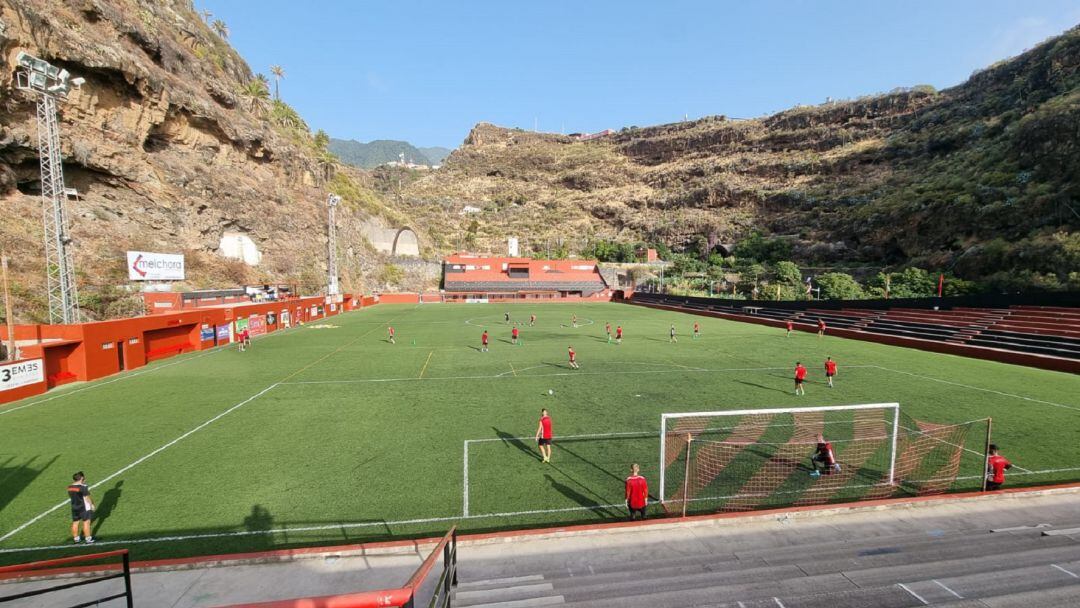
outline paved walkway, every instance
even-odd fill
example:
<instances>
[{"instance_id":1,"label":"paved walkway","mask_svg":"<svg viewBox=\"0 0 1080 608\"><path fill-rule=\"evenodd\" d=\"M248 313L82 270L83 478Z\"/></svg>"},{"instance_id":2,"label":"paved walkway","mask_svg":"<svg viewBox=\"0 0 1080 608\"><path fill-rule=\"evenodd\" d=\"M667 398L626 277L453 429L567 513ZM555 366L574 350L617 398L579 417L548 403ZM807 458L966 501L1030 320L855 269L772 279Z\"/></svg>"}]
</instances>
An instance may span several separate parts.
<instances>
[{"instance_id":1,"label":"paved walkway","mask_svg":"<svg viewBox=\"0 0 1080 608\"><path fill-rule=\"evenodd\" d=\"M1053 491L951 500L862 508L846 512L815 512L692 521L680 524L671 519L655 525L544 534L514 538L499 537L463 538L459 548L460 580L468 590L496 579L512 579L540 571L570 577L617 569L622 564L674 560L776 550L819 543L866 543L874 539L947 537L951 534L1040 525L1080 527L1080 487ZM426 554L426 546L372 549L367 555L313 554L289 562L208 567L196 563L182 569L137 572L132 576L136 605L191 608L398 587L407 580ZM24 601L11 606L60 606L86 601L88 590L83 587L48 596L50 600ZM10 583L0 584L0 596L45 585L50 582ZM1008 542L994 551L1008 551Z\"/></svg>"}]
</instances>

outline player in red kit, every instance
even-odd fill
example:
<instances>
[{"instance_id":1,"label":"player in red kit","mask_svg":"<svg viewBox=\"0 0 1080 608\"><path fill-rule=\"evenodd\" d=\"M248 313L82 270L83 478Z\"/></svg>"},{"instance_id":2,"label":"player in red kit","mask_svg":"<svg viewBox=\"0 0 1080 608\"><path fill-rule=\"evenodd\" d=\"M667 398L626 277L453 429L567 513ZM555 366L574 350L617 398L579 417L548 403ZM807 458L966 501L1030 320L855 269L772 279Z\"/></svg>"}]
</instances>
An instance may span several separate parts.
<instances>
[{"instance_id":1,"label":"player in red kit","mask_svg":"<svg viewBox=\"0 0 1080 608\"><path fill-rule=\"evenodd\" d=\"M834 387L833 381L833 377L837 375L837 363L830 358L832 357L828 357L824 365L825 369L825 373L828 381L828 385L830 388Z\"/></svg>"},{"instance_id":2,"label":"player in red kit","mask_svg":"<svg viewBox=\"0 0 1080 608\"><path fill-rule=\"evenodd\" d=\"M834 472L840 472L841 468L836 460L831 443L825 440L822 434L819 433L817 437L817 444L815 453L811 458L811 464L813 471L809 474L813 477L820 477L822 469L828 475ZM821 464L821 470L819 470L818 464Z\"/></svg>"},{"instance_id":3,"label":"player in red kit","mask_svg":"<svg viewBox=\"0 0 1080 608\"><path fill-rule=\"evenodd\" d=\"M790 337L791 334L793 330L793 321L789 319L789 320L786 321L786 331L787 329L786 337Z\"/></svg>"},{"instance_id":4,"label":"player in red kit","mask_svg":"<svg viewBox=\"0 0 1080 608\"><path fill-rule=\"evenodd\" d=\"M519 330L517 326L515 325L512 330L512 344L517 345L518 343L519 334Z\"/></svg>"},{"instance_id":5,"label":"player in red kit","mask_svg":"<svg viewBox=\"0 0 1080 608\"><path fill-rule=\"evenodd\" d=\"M481 352L488 352L489 335L487 331L488 330L484 330L482 334L481 339L482 343Z\"/></svg>"},{"instance_id":6,"label":"player in red kit","mask_svg":"<svg viewBox=\"0 0 1080 608\"><path fill-rule=\"evenodd\" d=\"M994 491L1001 488L1005 480L1005 471L1012 467L1011 462L999 454L998 445L992 444L989 446L990 456L987 460L986 491Z\"/></svg>"},{"instance_id":7,"label":"player in red kit","mask_svg":"<svg viewBox=\"0 0 1080 608\"><path fill-rule=\"evenodd\" d=\"M542 462L549 463L551 458L551 448L553 437L551 418L546 408L541 410L541 415L535 437L542 457Z\"/></svg>"},{"instance_id":8,"label":"player in red kit","mask_svg":"<svg viewBox=\"0 0 1080 608\"><path fill-rule=\"evenodd\" d=\"M826 324L823 319L819 318L818 321L818 337L820 338L824 336L826 328Z\"/></svg>"},{"instance_id":9,"label":"player in red kit","mask_svg":"<svg viewBox=\"0 0 1080 608\"><path fill-rule=\"evenodd\" d=\"M396 344L395 339L395 330L392 326L388 326L388 342L392 344Z\"/></svg>"},{"instance_id":10,"label":"player in red kit","mask_svg":"<svg viewBox=\"0 0 1080 608\"><path fill-rule=\"evenodd\" d=\"M795 395L805 395L805 391L803 386L807 373L807 369L799 362L797 362L794 373L795 385Z\"/></svg>"},{"instance_id":11,"label":"player in red kit","mask_svg":"<svg viewBox=\"0 0 1080 608\"><path fill-rule=\"evenodd\" d=\"M693 326L693 334L692 339L696 341L699 337L700 333L700 327L698 322L695 322Z\"/></svg>"},{"instance_id":12,"label":"player in red kit","mask_svg":"<svg viewBox=\"0 0 1080 608\"><path fill-rule=\"evenodd\" d=\"M623 335L623 331L621 325L616 327L616 343L621 345L621 343Z\"/></svg>"},{"instance_id":13,"label":"player in red kit","mask_svg":"<svg viewBox=\"0 0 1080 608\"><path fill-rule=\"evenodd\" d=\"M635 463L631 467L631 475L625 480L625 498L631 521L638 518L645 520L648 494L648 489L647 480L639 474L640 469L639 465Z\"/></svg>"},{"instance_id":14,"label":"player in red kit","mask_svg":"<svg viewBox=\"0 0 1080 608\"><path fill-rule=\"evenodd\" d=\"M569 366L574 369L580 369L576 361L576 353L572 347L573 346L568 346Z\"/></svg>"}]
</instances>

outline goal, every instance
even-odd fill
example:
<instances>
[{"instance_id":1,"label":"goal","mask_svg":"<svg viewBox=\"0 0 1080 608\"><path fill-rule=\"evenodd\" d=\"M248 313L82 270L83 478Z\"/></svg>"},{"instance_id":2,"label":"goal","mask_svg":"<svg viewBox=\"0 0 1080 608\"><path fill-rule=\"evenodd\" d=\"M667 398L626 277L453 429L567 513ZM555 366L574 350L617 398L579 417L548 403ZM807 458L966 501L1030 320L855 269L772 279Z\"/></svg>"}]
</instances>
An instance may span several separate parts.
<instances>
[{"instance_id":1,"label":"goal","mask_svg":"<svg viewBox=\"0 0 1080 608\"><path fill-rule=\"evenodd\" d=\"M668 513L736 511L884 498L899 494L923 494L948 490L956 480L964 454L970 452L971 467L981 467L981 452L964 447L970 430L978 421L952 425L929 424L902 415L898 402L850 405L662 414L661 424L659 498ZM819 434L832 445L836 466L816 468L811 459L817 448Z\"/></svg>"}]
</instances>

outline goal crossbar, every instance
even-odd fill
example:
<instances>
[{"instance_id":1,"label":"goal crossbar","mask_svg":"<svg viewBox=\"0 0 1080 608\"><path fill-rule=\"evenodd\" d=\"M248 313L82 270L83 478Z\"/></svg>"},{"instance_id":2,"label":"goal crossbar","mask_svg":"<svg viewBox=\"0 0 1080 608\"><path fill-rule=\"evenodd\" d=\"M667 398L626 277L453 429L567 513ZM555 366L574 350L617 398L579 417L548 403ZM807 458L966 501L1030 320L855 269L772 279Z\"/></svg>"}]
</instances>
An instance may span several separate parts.
<instances>
[{"instance_id":1,"label":"goal crossbar","mask_svg":"<svg viewBox=\"0 0 1080 608\"><path fill-rule=\"evenodd\" d=\"M827 406L793 407L695 412L665 413L661 415L659 457L659 487L661 503L666 500L666 469L668 430L668 421L686 418L702 418L711 417L718 418L738 416L755 416L785 414L870 410L892 411L891 432L889 439L889 462L887 476L887 484L894 485L897 453L897 439L899 432L900 404L895 402L881 403Z\"/></svg>"}]
</instances>

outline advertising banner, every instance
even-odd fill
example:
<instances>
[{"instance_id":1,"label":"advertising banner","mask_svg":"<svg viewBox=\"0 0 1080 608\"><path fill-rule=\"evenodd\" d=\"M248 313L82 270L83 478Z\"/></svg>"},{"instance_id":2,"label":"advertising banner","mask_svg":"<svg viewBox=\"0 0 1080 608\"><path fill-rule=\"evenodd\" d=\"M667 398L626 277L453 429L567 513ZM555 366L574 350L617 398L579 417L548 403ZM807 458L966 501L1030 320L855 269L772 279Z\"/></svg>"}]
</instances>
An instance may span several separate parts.
<instances>
[{"instance_id":1,"label":"advertising banner","mask_svg":"<svg viewBox=\"0 0 1080 608\"><path fill-rule=\"evenodd\" d=\"M127 251L127 265L130 280L137 281L180 280L185 280L184 255L133 251Z\"/></svg>"},{"instance_id":2,"label":"advertising banner","mask_svg":"<svg viewBox=\"0 0 1080 608\"><path fill-rule=\"evenodd\" d=\"M44 364L41 358L0 365L0 392L44 381Z\"/></svg>"},{"instance_id":3,"label":"advertising banner","mask_svg":"<svg viewBox=\"0 0 1080 608\"><path fill-rule=\"evenodd\" d=\"M219 325L216 329L217 340L218 344L225 344L229 343L230 339L230 333L228 325Z\"/></svg>"},{"instance_id":4,"label":"advertising banner","mask_svg":"<svg viewBox=\"0 0 1080 608\"><path fill-rule=\"evenodd\" d=\"M269 312L266 316L266 325L269 326L276 325L277 321L277 315L273 312Z\"/></svg>"},{"instance_id":5,"label":"advertising banner","mask_svg":"<svg viewBox=\"0 0 1080 608\"><path fill-rule=\"evenodd\" d=\"M248 321L248 328L251 335L254 336L261 335L266 333L266 326L265 319L260 315L250 315Z\"/></svg>"},{"instance_id":6,"label":"advertising banner","mask_svg":"<svg viewBox=\"0 0 1080 608\"><path fill-rule=\"evenodd\" d=\"M236 327L236 332L240 332L248 328L248 319L244 318L240 318L235 321Z\"/></svg>"},{"instance_id":7,"label":"advertising banner","mask_svg":"<svg viewBox=\"0 0 1080 608\"><path fill-rule=\"evenodd\" d=\"M214 340L215 332L213 326L207 324L203 324L200 331L200 336L202 341L209 341Z\"/></svg>"}]
</instances>

